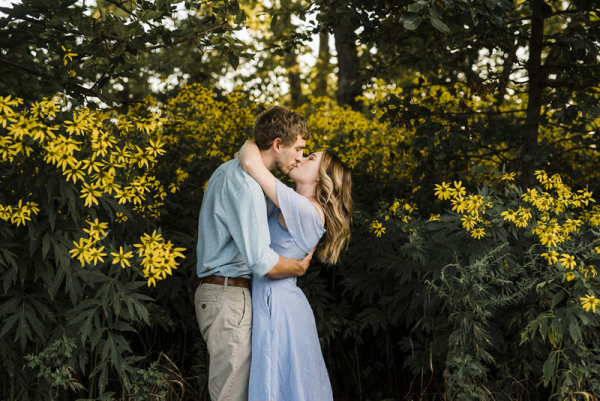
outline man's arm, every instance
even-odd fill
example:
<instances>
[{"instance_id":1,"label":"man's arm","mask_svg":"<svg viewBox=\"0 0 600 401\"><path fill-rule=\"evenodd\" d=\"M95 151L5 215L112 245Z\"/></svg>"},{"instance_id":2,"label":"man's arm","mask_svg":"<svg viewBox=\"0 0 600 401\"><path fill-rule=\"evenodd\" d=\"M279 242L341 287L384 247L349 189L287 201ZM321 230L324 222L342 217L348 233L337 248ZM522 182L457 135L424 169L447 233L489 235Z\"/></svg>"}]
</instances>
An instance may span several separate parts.
<instances>
[{"instance_id":1,"label":"man's arm","mask_svg":"<svg viewBox=\"0 0 600 401\"><path fill-rule=\"evenodd\" d=\"M277 263L270 271L265 274L268 278L278 279L304 275L308 267L314 252L314 248L313 251L301 260L290 259L279 255L279 259Z\"/></svg>"}]
</instances>

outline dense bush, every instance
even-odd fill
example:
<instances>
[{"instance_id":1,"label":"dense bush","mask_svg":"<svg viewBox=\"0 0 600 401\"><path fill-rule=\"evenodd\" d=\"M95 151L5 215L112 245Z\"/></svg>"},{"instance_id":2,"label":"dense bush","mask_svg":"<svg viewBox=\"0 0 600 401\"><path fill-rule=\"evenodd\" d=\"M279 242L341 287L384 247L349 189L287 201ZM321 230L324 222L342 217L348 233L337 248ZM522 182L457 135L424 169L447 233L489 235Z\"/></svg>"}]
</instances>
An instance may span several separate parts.
<instances>
[{"instance_id":1,"label":"dense bush","mask_svg":"<svg viewBox=\"0 0 600 401\"><path fill-rule=\"evenodd\" d=\"M598 301L599 288L600 212L590 191L577 182L572 190L558 176L539 171L539 187L522 190L512 183L513 174L496 173L487 165L480 176L468 170L469 182L446 184L442 172L423 178L423 160L431 160L427 147L413 148L422 137L415 128L389 119L394 100L384 91L366 96L369 112L357 113L320 97L298 111L306 115L312 130L311 149L332 147L353 170L356 210L350 247L339 265L327 268L314 261L308 273L299 280L314 308L336 400L419 399L542 399L599 394ZM59 97L28 105L10 97L0 98L0 274L3 286L0 303L3 399L206 399L207 355L195 321L192 300L198 282L194 274L197 219L204 185L215 167L233 154L251 133L255 117L264 109L238 91L222 97L198 85L189 85L163 105L150 98L123 114L115 111L69 110L68 101ZM449 97L441 108L459 100Z\"/></svg>"}]
</instances>

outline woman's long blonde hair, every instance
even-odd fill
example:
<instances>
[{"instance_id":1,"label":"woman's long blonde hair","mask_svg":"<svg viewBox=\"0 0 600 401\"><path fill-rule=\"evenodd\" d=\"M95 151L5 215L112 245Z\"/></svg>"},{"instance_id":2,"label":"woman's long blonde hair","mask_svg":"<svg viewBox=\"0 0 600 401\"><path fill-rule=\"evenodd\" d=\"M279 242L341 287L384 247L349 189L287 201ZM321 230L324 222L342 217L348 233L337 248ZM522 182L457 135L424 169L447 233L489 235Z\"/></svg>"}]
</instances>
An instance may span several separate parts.
<instances>
[{"instance_id":1,"label":"woman's long blonde hair","mask_svg":"<svg viewBox=\"0 0 600 401\"><path fill-rule=\"evenodd\" d=\"M353 204L351 196L351 189L352 183L350 170L346 167L336 154L329 150L324 150L319 168L319 181L316 188L316 198L324 210L326 232L319 243L316 253L319 259L324 263L333 264L337 263L342 249L347 248L350 237L350 225L352 216Z\"/></svg>"}]
</instances>

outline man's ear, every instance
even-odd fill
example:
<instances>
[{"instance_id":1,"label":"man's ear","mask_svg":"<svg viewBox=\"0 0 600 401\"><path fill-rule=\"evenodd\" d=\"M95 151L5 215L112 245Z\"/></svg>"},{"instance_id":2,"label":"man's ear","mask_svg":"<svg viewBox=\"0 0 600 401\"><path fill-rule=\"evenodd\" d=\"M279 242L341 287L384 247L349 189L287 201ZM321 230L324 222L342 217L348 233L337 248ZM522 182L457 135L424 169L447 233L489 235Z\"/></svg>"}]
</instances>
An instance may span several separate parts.
<instances>
[{"instance_id":1,"label":"man's ear","mask_svg":"<svg viewBox=\"0 0 600 401\"><path fill-rule=\"evenodd\" d=\"M282 139L280 138L276 138L272 143L271 148L275 153L279 153L282 147Z\"/></svg>"}]
</instances>

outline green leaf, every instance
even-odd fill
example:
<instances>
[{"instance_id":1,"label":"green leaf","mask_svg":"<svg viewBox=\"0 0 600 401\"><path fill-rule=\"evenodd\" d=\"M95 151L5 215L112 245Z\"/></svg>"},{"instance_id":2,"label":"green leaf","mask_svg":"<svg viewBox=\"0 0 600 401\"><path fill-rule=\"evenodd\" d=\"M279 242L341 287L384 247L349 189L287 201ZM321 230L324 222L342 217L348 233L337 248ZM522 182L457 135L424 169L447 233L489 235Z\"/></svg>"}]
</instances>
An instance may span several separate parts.
<instances>
[{"instance_id":1,"label":"green leaf","mask_svg":"<svg viewBox=\"0 0 600 401\"><path fill-rule=\"evenodd\" d=\"M137 57L132 54L129 52L125 52L123 57L126 62L132 64L136 64L137 62Z\"/></svg>"},{"instance_id":2,"label":"green leaf","mask_svg":"<svg viewBox=\"0 0 600 401\"><path fill-rule=\"evenodd\" d=\"M17 313L13 315L4 320L3 323L2 331L0 331L0 338L4 337L8 332L19 320L20 315Z\"/></svg>"},{"instance_id":3,"label":"green leaf","mask_svg":"<svg viewBox=\"0 0 600 401\"><path fill-rule=\"evenodd\" d=\"M556 294L553 296L551 307L552 309L557 305L563 300L565 296L565 292L561 290Z\"/></svg>"},{"instance_id":4,"label":"green leaf","mask_svg":"<svg viewBox=\"0 0 600 401\"><path fill-rule=\"evenodd\" d=\"M159 11L151 10L152 11L148 11L144 12L140 20L143 22L146 22L150 20L162 19L164 17L164 13Z\"/></svg>"},{"instance_id":5,"label":"green leaf","mask_svg":"<svg viewBox=\"0 0 600 401\"><path fill-rule=\"evenodd\" d=\"M42 256L44 259L46 258L51 245L50 239L51 241L51 235L49 234L45 234L42 241Z\"/></svg>"},{"instance_id":6,"label":"green leaf","mask_svg":"<svg viewBox=\"0 0 600 401\"><path fill-rule=\"evenodd\" d=\"M12 298L11 298L0 306L0 317L6 314L13 313L15 312L19 303L20 298L16 297Z\"/></svg>"},{"instance_id":7,"label":"green leaf","mask_svg":"<svg viewBox=\"0 0 600 401\"><path fill-rule=\"evenodd\" d=\"M422 21L422 16L419 14L413 14L406 18L403 22L403 27L408 30L416 30Z\"/></svg>"},{"instance_id":8,"label":"green leaf","mask_svg":"<svg viewBox=\"0 0 600 401\"><path fill-rule=\"evenodd\" d=\"M239 57L233 52L228 52L227 54L229 63L230 63L233 68L236 69L239 65Z\"/></svg>"},{"instance_id":9,"label":"green leaf","mask_svg":"<svg viewBox=\"0 0 600 401\"><path fill-rule=\"evenodd\" d=\"M448 33L450 30L448 26L438 18L430 14L430 18L429 18L434 28L435 28L440 31Z\"/></svg>"},{"instance_id":10,"label":"green leaf","mask_svg":"<svg viewBox=\"0 0 600 401\"><path fill-rule=\"evenodd\" d=\"M558 361L558 351L552 351L549 358L544 364L542 369L544 376L544 385L547 386L552 379L554 375Z\"/></svg>"},{"instance_id":11,"label":"green leaf","mask_svg":"<svg viewBox=\"0 0 600 401\"><path fill-rule=\"evenodd\" d=\"M428 2L426 1L420 0L416 2L408 5L407 10L412 13L415 13L420 11L424 6L428 4Z\"/></svg>"},{"instance_id":12,"label":"green leaf","mask_svg":"<svg viewBox=\"0 0 600 401\"><path fill-rule=\"evenodd\" d=\"M583 339L581 329L576 319L569 319L569 333L575 344L580 344Z\"/></svg>"}]
</instances>

